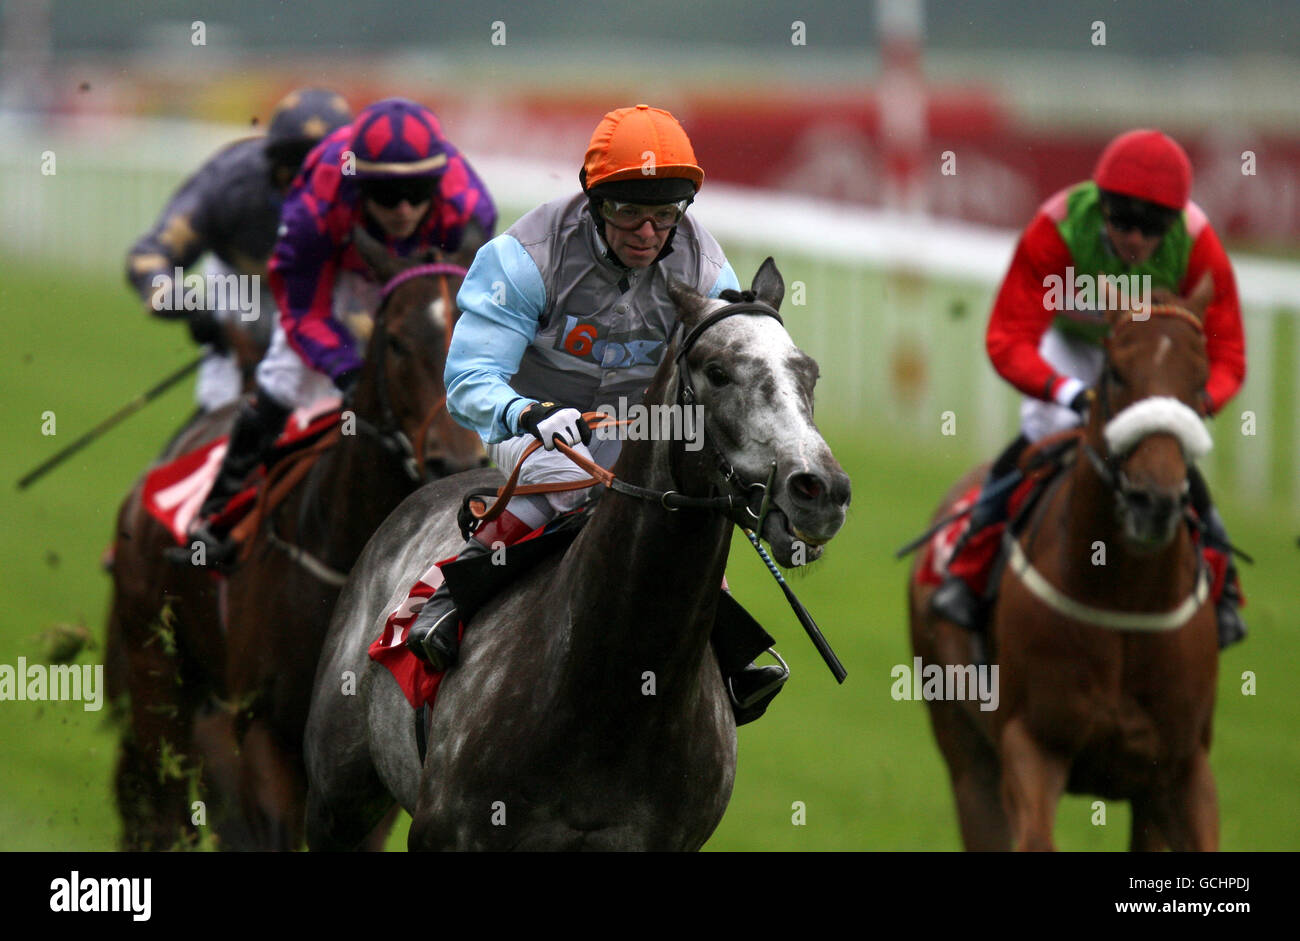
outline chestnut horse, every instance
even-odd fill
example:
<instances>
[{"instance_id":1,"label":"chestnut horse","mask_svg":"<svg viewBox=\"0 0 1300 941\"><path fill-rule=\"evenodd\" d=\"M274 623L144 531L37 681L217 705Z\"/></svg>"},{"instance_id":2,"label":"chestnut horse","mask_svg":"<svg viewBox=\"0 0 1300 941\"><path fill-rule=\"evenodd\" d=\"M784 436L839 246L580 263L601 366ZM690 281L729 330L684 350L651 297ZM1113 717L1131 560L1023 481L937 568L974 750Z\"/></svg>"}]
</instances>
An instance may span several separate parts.
<instances>
[{"instance_id":1,"label":"chestnut horse","mask_svg":"<svg viewBox=\"0 0 1300 941\"><path fill-rule=\"evenodd\" d=\"M199 567L178 566L163 557L171 535L142 508L139 482L119 511L107 653L111 695L130 695L129 727L123 737L116 787L127 849L165 849L195 843L188 779L201 771L223 845L288 850L301 844L305 789L300 753L316 660L343 579L379 522L429 475L452 473L486 463L479 438L450 421L442 377L461 269L449 279L447 266L415 270L416 262L396 259L359 228L354 241L377 279L392 286L376 315L351 410L356 418L329 448L262 526L248 559L222 580ZM230 430L232 406L197 422L180 435L162 459L178 456Z\"/></svg>"},{"instance_id":2,"label":"chestnut horse","mask_svg":"<svg viewBox=\"0 0 1300 941\"><path fill-rule=\"evenodd\" d=\"M1208 596L1207 573L1184 519L1188 497L1188 464L1211 448L1200 396L1209 372L1205 338L1199 319L1178 305L1153 306L1147 316L1110 313L1104 368L1072 465L1046 490L1010 551L988 627L989 662L999 664L1000 703L988 712L972 701L928 701L933 730L951 774L964 846L969 850L1052 849L1055 811L1063 791L1132 802L1131 849L1214 850L1218 840L1217 798L1208 759L1218 662L1215 610ZM908 581L913 652L925 663L957 668L978 662L970 633L931 612L932 587L917 581L917 562ZM982 467L964 476L938 507L936 522L985 471Z\"/></svg>"},{"instance_id":3,"label":"chestnut horse","mask_svg":"<svg viewBox=\"0 0 1300 941\"><path fill-rule=\"evenodd\" d=\"M791 565L800 539L813 560L844 523L851 485L811 420L817 365L795 347L776 315L785 288L770 258L753 280L759 303L730 304L672 285L681 327L660 363L644 401L651 407L697 401L703 410L703 441L627 440L613 468L619 482L644 491L607 490L565 555L544 560L477 612L464 635L460 661L439 687L423 766L417 750L413 713L392 675L366 655L390 612L433 560L449 556L461 543L455 512L466 489L503 480L499 470L475 472L428 485L412 496L382 525L363 553L339 601L319 669L306 738L309 779L308 842L312 849L353 849L395 802L412 812L411 849L698 849L713 832L728 804L735 772L737 739L734 720L710 638L734 520L754 525L745 508L772 478L771 508L762 531L782 565ZM356 677L356 696L339 693L345 671ZM663 501L672 490L694 505L680 510Z\"/></svg>"}]
</instances>

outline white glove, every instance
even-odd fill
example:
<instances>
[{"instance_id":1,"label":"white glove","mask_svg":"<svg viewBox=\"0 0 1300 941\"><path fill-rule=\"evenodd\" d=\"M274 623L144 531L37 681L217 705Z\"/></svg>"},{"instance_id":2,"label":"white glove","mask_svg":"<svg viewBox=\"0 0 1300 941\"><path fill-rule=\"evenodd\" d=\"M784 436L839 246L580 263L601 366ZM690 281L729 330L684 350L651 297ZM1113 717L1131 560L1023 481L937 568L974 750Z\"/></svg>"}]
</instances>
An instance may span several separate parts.
<instances>
[{"instance_id":1,"label":"white glove","mask_svg":"<svg viewBox=\"0 0 1300 941\"><path fill-rule=\"evenodd\" d=\"M519 423L521 430L532 434L542 442L546 450L554 450L557 437L569 446L574 446L580 441L585 444L590 441L591 431L581 413L575 408L561 406L551 402L543 402L532 405L520 416Z\"/></svg>"}]
</instances>

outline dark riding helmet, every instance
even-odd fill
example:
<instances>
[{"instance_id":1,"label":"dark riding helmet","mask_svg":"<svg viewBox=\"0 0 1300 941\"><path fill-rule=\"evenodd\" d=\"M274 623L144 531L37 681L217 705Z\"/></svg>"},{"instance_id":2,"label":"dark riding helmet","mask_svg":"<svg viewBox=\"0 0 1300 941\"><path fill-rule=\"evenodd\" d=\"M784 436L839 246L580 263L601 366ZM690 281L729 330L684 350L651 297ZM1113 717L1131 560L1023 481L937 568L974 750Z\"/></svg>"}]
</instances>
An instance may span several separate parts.
<instances>
[{"instance_id":1,"label":"dark riding helmet","mask_svg":"<svg viewBox=\"0 0 1300 941\"><path fill-rule=\"evenodd\" d=\"M272 168L272 178L276 177L278 171L289 170L296 173L309 151L327 135L350 121L352 116L351 110L344 98L336 92L317 88L306 88L292 91L278 103L272 113L266 137L266 153Z\"/></svg>"}]
</instances>

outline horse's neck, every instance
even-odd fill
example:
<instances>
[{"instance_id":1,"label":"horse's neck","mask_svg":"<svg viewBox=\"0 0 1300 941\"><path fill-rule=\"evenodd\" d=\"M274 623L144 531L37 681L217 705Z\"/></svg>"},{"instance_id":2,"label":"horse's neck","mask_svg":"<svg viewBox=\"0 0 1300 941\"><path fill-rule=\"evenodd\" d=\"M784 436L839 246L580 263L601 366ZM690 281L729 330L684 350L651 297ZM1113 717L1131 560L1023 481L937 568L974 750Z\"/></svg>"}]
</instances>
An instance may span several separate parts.
<instances>
[{"instance_id":1,"label":"horse's neck","mask_svg":"<svg viewBox=\"0 0 1300 941\"><path fill-rule=\"evenodd\" d=\"M299 489L291 509L302 522L302 531L297 535L303 547L323 557L326 562L346 570L350 567L373 532L414 487L398 460L386 450L380 440L369 434L341 435L338 444L326 452Z\"/></svg>"},{"instance_id":2,"label":"horse's neck","mask_svg":"<svg viewBox=\"0 0 1300 941\"><path fill-rule=\"evenodd\" d=\"M659 696L694 692L690 682L669 683L665 678L693 677L706 651L729 548L731 523L716 512L693 510L669 512L657 502L609 492L560 570L561 590L568 595L570 616L568 643L564 645L568 673L582 693L597 701L609 683L622 686L650 671L660 678ZM619 477L631 483L664 491L674 486L666 470L668 442L628 441L624 445L625 459L619 461ZM701 496L706 486L681 484L684 492Z\"/></svg>"},{"instance_id":3,"label":"horse's neck","mask_svg":"<svg viewBox=\"0 0 1300 941\"><path fill-rule=\"evenodd\" d=\"M1174 538L1167 547L1149 555L1138 554L1129 548L1116 509L1116 497L1088 458L1081 453L1075 462L1070 487L1061 495L1063 532L1060 543L1059 572L1066 593L1081 600L1104 599L1115 606L1133 610L1162 610L1175 606L1189 588L1190 565L1186 559L1195 553L1186 526L1180 524ZM1101 441L1092 444L1102 454Z\"/></svg>"}]
</instances>

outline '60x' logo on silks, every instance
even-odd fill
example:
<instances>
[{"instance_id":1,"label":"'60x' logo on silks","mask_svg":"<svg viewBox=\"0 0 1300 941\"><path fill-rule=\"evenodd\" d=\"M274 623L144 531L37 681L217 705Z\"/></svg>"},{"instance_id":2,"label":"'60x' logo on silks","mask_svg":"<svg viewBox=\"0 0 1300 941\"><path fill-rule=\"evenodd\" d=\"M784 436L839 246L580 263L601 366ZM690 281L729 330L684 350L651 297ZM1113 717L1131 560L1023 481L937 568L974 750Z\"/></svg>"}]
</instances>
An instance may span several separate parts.
<instances>
[{"instance_id":1,"label":"'60x' logo on silks","mask_svg":"<svg viewBox=\"0 0 1300 941\"><path fill-rule=\"evenodd\" d=\"M564 327L555 346L574 356L598 364L601 368L612 369L625 368L641 365L655 366L659 362L665 343L663 339L643 339L627 338L620 342L600 338L598 324L580 322L575 316L566 316Z\"/></svg>"}]
</instances>

